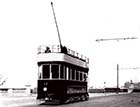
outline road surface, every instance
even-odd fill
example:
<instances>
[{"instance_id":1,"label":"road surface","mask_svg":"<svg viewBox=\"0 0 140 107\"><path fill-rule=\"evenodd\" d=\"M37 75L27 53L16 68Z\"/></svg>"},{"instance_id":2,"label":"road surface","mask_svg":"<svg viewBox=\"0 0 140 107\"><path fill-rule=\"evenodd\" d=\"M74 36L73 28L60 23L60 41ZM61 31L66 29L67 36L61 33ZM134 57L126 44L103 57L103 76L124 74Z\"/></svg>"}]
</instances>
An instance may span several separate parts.
<instances>
[{"instance_id":1,"label":"road surface","mask_svg":"<svg viewBox=\"0 0 140 107\"><path fill-rule=\"evenodd\" d=\"M105 94L99 95L101 94L94 94L90 95L90 99L87 101L78 102L74 103L59 105L56 106L52 105L47 105L43 103L41 103L37 101L35 96L21 96L23 97L19 96L13 97L14 96L2 97L0 95L0 107L140 107L140 93L135 93L131 94L118 94L120 95L112 94L114 95Z\"/></svg>"}]
</instances>

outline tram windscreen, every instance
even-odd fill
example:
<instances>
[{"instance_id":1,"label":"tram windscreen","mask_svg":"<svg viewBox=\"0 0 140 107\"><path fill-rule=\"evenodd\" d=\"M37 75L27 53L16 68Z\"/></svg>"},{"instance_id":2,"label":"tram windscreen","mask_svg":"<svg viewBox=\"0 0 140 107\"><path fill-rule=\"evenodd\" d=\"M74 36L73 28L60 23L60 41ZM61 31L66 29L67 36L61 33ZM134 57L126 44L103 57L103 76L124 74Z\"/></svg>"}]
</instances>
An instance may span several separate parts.
<instances>
[{"instance_id":1,"label":"tram windscreen","mask_svg":"<svg viewBox=\"0 0 140 107\"><path fill-rule=\"evenodd\" d=\"M52 70L52 78L58 78L59 76L59 65L52 65L51 72Z\"/></svg>"},{"instance_id":2,"label":"tram windscreen","mask_svg":"<svg viewBox=\"0 0 140 107\"><path fill-rule=\"evenodd\" d=\"M50 78L50 65L43 65L42 71L43 75L43 79L46 78Z\"/></svg>"}]
</instances>

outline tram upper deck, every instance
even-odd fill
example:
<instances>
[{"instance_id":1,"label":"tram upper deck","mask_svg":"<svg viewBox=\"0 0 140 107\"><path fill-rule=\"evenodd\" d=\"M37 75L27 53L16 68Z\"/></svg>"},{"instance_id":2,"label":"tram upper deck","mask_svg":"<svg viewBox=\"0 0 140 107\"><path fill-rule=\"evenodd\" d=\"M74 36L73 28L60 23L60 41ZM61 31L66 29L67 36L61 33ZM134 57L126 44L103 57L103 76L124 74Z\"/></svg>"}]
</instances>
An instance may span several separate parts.
<instances>
[{"instance_id":1,"label":"tram upper deck","mask_svg":"<svg viewBox=\"0 0 140 107\"><path fill-rule=\"evenodd\" d=\"M81 67L88 68L89 60L85 55L84 57L81 53L80 55L79 53L72 50L64 46L65 47L60 47L60 45L46 45L48 46L44 45L40 45L42 46L39 46L38 51L38 62L57 61L62 61L75 64L76 65L83 66Z\"/></svg>"}]
</instances>

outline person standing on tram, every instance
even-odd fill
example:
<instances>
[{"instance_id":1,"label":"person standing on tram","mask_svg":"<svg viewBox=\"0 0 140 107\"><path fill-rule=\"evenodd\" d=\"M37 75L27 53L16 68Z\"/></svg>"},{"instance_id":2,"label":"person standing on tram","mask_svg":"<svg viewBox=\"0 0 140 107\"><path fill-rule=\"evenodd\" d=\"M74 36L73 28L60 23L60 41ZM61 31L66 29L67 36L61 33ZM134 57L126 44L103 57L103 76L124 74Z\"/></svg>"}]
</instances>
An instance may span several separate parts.
<instances>
[{"instance_id":1,"label":"person standing on tram","mask_svg":"<svg viewBox=\"0 0 140 107\"><path fill-rule=\"evenodd\" d=\"M50 48L48 47L46 47L45 53L47 53L51 52Z\"/></svg>"}]
</instances>

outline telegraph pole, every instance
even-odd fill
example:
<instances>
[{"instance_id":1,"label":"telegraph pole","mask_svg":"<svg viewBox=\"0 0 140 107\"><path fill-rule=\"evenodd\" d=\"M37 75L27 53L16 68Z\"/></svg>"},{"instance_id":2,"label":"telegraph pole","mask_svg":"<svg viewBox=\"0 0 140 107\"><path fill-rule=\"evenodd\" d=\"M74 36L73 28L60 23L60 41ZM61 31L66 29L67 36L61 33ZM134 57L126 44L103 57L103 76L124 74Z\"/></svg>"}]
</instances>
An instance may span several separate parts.
<instances>
[{"instance_id":1,"label":"telegraph pole","mask_svg":"<svg viewBox=\"0 0 140 107\"><path fill-rule=\"evenodd\" d=\"M117 64L117 88L116 92L118 95L119 91L119 64Z\"/></svg>"},{"instance_id":2,"label":"telegraph pole","mask_svg":"<svg viewBox=\"0 0 140 107\"><path fill-rule=\"evenodd\" d=\"M115 40L118 42L121 40L125 40L134 39L139 39L136 37L128 37L124 38L115 38L101 39L96 39L96 42L106 41L110 41ZM119 64L117 64L117 88L116 86L117 90L116 88L116 93L119 93Z\"/></svg>"}]
</instances>

